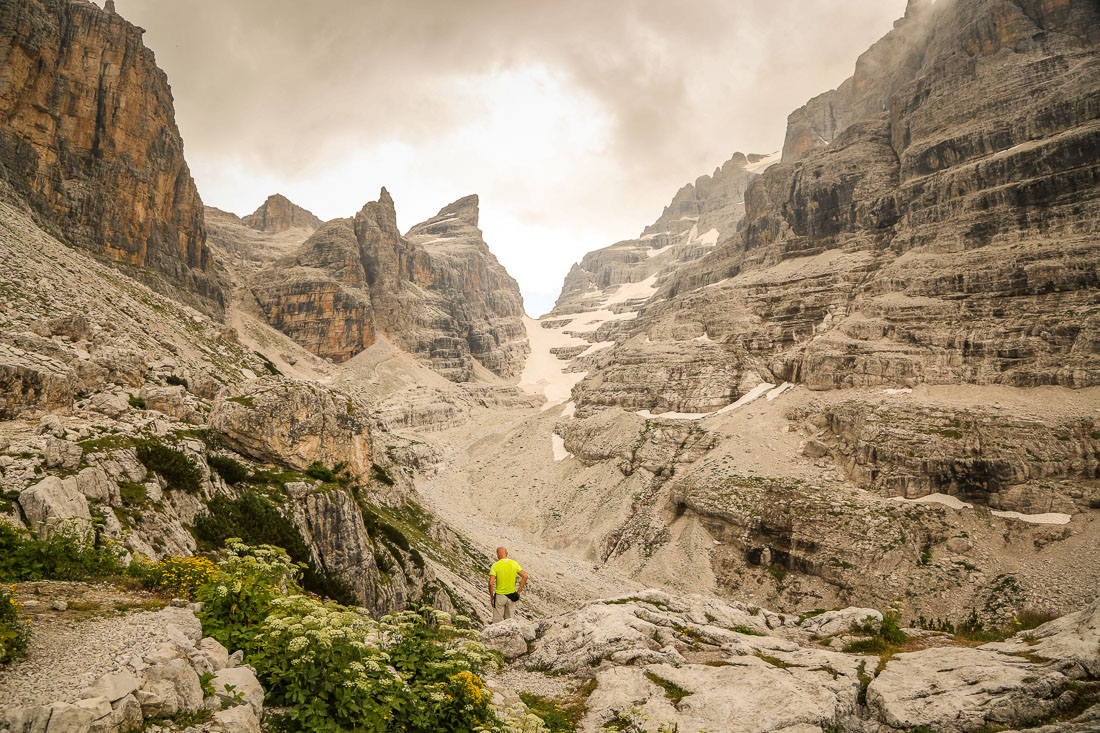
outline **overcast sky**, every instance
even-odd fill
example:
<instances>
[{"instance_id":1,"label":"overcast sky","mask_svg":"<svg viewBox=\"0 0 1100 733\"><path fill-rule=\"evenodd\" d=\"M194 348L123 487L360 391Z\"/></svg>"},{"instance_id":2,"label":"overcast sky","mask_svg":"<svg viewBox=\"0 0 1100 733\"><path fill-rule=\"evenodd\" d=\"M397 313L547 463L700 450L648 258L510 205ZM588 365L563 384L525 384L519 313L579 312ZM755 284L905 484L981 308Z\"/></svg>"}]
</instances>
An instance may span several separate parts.
<instances>
[{"instance_id":1,"label":"overcast sky","mask_svg":"<svg viewBox=\"0 0 1100 733\"><path fill-rule=\"evenodd\" d=\"M171 84L188 162L205 203L244 215L277 191L324 219L352 215L385 185L393 196L403 231L469 192L481 195L481 227L493 252L521 284L530 315L548 311L570 266L588 251L640 234L683 184L723 163L734 151L768 153L781 148L787 113L850 76L857 57L904 13L903 0L190 0L116 0L119 13L142 28Z\"/></svg>"}]
</instances>

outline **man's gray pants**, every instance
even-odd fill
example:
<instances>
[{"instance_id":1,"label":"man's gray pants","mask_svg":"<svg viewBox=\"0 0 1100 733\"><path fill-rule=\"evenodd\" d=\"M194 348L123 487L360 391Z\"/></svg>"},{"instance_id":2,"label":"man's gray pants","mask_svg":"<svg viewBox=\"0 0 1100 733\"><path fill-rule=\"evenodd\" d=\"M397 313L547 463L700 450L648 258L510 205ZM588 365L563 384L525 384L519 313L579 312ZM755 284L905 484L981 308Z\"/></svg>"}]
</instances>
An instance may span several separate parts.
<instances>
[{"instance_id":1,"label":"man's gray pants","mask_svg":"<svg viewBox=\"0 0 1100 733\"><path fill-rule=\"evenodd\" d=\"M508 596L499 593L495 595L495 605L493 609L493 623L504 620L511 619L513 615L515 604Z\"/></svg>"}]
</instances>

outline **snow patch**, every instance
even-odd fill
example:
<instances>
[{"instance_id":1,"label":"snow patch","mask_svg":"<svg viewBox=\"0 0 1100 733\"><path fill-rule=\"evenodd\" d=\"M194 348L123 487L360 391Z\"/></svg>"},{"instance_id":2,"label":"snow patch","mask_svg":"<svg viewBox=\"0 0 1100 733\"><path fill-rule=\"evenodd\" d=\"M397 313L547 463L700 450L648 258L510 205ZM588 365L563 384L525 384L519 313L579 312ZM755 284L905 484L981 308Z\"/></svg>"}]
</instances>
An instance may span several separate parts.
<instances>
[{"instance_id":1,"label":"snow patch","mask_svg":"<svg viewBox=\"0 0 1100 733\"><path fill-rule=\"evenodd\" d=\"M890 388L883 390L883 393L889 395L908 394L912 393L912 388Z\"/></svg>"},{"instance_id":2,"label":"snow patch","mask_svg":"<svg viewBox=\"0 0 1100 733\"><path fill-rule=\"evenodd\" d=\"M569 401L566 405L561 414L561 417L566 418L572 418L575 416L576 408L576 403L573 401Z\"/></svg>"},{"instance_id":3,"label":"snow patch","mask_svg":"<svg viewBox=\"0 0 1100 733\"><path fill-rule=\"evenodd\" d=\"M564 439L555 433L551 435L552 449L555 462L559 462L568 458L573 456L565 447Z\"/></svg>"},{"instance_id":4,"label":"snow patch","mask_svg":"<svg viewBox=\"0 0 1100 733\"><path fill-rule=\"evenodd\" d=\"M770 390L776 387L776 385L765 382L755 387L736 401L717 411L715 414L722 414L736 409L744 405L751 403Z\"/></svg>"},{"instance_id":5,"label":"snow patch","mask_svg":"<svg viewBox=\"0 0 1100 733\"><path fill-rule=\"evenodd\" d=\"M604 302L604 306L628 301L638 299L647 299L653 295L657 290L655 283L657 279L656 273L642 281L634 283L627 283L620 286L617 291Z\"/></svg>"},{"instance_id":6,"label":"snow patch","mask_svg":"<svg viewBox=\"0 0 1100 733\"><path fill-rule=\"evenodd\" d=\"M762 158L754 163L751 163L745 166L746 171L761 173L771 166L779 162L781 158L781 151L777 151Z\"/></svg>"},{"instance_id":7,"label":"snow patch","mask_svg":"<svg viewBox=\"0 0 1100 733\"><path fill-rule=\"evenodd\" d=\"M694 243L709 246L713 246L717 244L720 235L718 229L712 228L702 235L692 241Z\"/></svg>"},{"instance_id":8,"label":"snow patch","mask_svg":"<svg viewBox=\"0 0 1100 733\"><path fill-rule=\"evenodd\" d=\"M783 384L767 392L766 397L767 401L772 401L786 391L794 386L788 382L784 382Z\"/></svg>"},{"instance_id":9,"label":"snow patch","mask_svg":"<svg viewBox=\"0 0 1100 733\"><path fill-rule=\"evenodd\" d=\"M1048 524L1057 525L1068 524L1071 520L1071 515L1063 513L1024 514L1016 511L1006 511L992 510L991 514L998 517L1007 518L1034 524ZM957 497L940 493L934 493L914 499L908 499L904 497L893 497L893 500L910 503L941 504L957 510L973 509L975 505L961 501Z\"/></svg>"}]
</instances>

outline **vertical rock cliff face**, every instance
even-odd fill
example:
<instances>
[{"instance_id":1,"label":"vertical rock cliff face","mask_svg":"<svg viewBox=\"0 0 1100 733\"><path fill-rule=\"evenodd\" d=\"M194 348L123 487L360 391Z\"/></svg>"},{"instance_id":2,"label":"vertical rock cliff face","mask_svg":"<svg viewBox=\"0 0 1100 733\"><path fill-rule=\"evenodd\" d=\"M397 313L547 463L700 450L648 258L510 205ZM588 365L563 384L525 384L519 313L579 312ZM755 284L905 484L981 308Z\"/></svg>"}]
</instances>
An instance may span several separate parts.
<instances>
[{"instance_id":1,"label":"vertical rock cliff face","mask_svg":"<svg viewBox=\"0 0 1100 733\"><path fill-rule=\"evenodd\" d=\"M143 30L85 0L30 0L0 4L0 173L17 195L29 202L43 223L73 243L111 261L140 268L130 271L162 289L166 284L193 297L196 304L213 312L223 308L223 295L213 273L213 262L206 243L202 203L183 157L183 144L175 123L172 97L165 74L156 66L153 53L141 43Z\"/></svg>"},{"instance_id":2,"label":"vertical rock cliff face","mask_svg":"<svg viewBox=\"0 0 1100 733\"><path fill-rule=\"evenodd\" d=\"M892 32L862 56L852 79L793 114L783 160L747 186L745 219L738 233L702 258L678 268L635 319L617 327L618 347L601 351L600 361L573 393L582 415L587 404L705 412L739 397L759 381L803 383L814 389L926 383L1089 386L1100 383L1100 315L1097 311L1100 214L1100 8L1096 4L1030 0L941 1L933 4L914 3ZM676 381L656 380L652 361L675 346L713 352L706 359L682 360ZM731 378L708 387L698 377L722 365ZM816 143L803 145L801 129L813 129Z\"/></svg>"},{"instance_id":3,"label":"vertical rock cliff face","mask_svg":"<svg viewBox=\"0 0 1100 733\"><path fill-rule=\"evenodd\" d=\"M276 263L253 279L252 290L270 322L314 353L338 363L350 359L373 343L378 330L453 381L469 381L474 375L475 361L500 376L512 376L521 369L527 348L524 337L522 300L516 283L501 266L480 237L477 196L466 197L442 209L437 216L412 228L405 237L399 232L393 200L384 188L378 201L367 203L354 219L329 221L309 238L295 254Z\"/></svg>"}]
</instances>

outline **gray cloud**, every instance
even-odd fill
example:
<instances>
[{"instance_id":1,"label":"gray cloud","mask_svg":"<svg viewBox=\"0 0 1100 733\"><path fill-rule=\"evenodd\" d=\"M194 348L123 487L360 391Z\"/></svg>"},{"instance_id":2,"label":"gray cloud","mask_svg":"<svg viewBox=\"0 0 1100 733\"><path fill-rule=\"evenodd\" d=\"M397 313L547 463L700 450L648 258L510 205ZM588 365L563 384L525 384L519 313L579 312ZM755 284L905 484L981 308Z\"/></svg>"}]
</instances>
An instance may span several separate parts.
<instances>
[{"instance_id":1,"label":"gray cloud","mask_svg":"<svg viewBox=\"0 0 1100 733\"><path fill-rule=\"evenodd\" d=\"M781 146L786 115L812 96L836 86L851 73L856 57L903 13L906 0L555 0L292 1L288 0L117 0L118 12L140 26L171 82L188 157L205 202L245 214L277 188L323 217L346 215L377 194L377 185L389 184L406 227L455 197L474 190L483 195L482 223L491 246L532 298L555 292L568 265L590 249L636 234L682 184L722 163L733 151L770 152ZM555 123L544 130L539 122L551 115Z\"/></svg>"}]
</instances>

